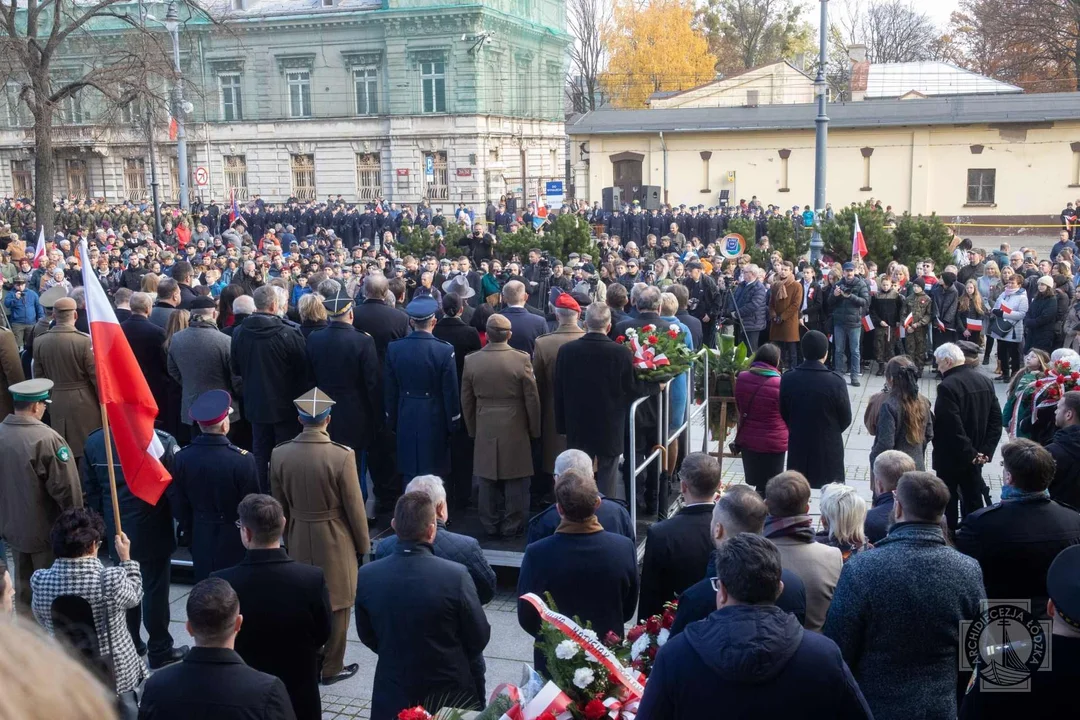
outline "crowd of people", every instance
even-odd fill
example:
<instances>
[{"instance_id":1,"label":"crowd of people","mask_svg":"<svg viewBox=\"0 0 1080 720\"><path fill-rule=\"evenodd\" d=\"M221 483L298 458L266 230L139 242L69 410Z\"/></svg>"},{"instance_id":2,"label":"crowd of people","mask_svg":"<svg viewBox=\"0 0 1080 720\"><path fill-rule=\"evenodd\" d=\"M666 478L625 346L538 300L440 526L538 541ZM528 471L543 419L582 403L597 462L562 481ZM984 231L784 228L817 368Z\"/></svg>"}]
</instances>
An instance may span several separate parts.
<instances>
[{"instance_id":1,"label":"crowd of people","mask_svg":"<svg viewBox=\"0 0 1080 720\"><path fill-rule=\"evenodd\" d=\"M371 717L381 720L436 697L479 707L492 687L482 656L491 634L483 606L494 597L496 579L477 538L451 531L452 519L476 511L485 537L524 544L517 594L549 595L562 613L620 638L633 617L645 622L678 597L678 613L653 668L638 715L643 718L690 717L711 702L749 716L782 711L796 695L819 716L996 718L1012 705L990 701L957 667L963 622L979 618L983 599L1028 600L1031 614L1053 622L1054 667L1031 676L1041 702L1062 708L1080 660L1080 513L1080 392L1063 392L1051 412L1023 394L1052 363L1079 363L1073 277L1080 265L1070 227L1045 261L1032 249L985 251L957 237L939 277L934 263L811 262L770 251L767 234L753 239L768 268L719 247L727 219L786 217L803 228L816 218L750 201L722 209L572 208L598 230L591 252L564 258L502 256L498 239L534 217L500 200L479 219L468 208L349 206L342 200L271 205L256 198L245 208L197 207L189 218L170 211L159 236L151 208L84 203L56 207L58 234L35 259L36 216L23 202L1 206L0 263L8 328L0 331L0 463L10 471L0 501L0 532L15 566L1 574L6 605L83 650L89 670L113 689L121 717L322 717L319 688L353 677L360 667L344 660L351 617L360 640L378 655ZM692 401L685 376L661 384L640 379L624 338L649 326L671 329L697 351L729 333L748 346L753 363L735 379L736 435L746 486L722 487L717 459L688 451L684 435L635 482L631 446L643 460L660 421L656 402L643 403L629 423L632 402L663 393L671 431L683 424ZM132 494L113 451L121 529L116 527L78 248L82 243L158 405L157 438L173 482L155 505ZM867 410L874 497L869 505L845 483L844 434L854 420L850 392L874 361L886 384ZM177 646L169 630L170 560L179 544L189 547L196 584L187 598L187 627L196 647ZM424 257L399 256L396 239L407 225L440 235L450 222L468 229L456 247ZM991 504L983 474L1005 432L1002 502ZM630 502L650 521L640 570ZM517 616L524 631L539 638L542 623L533 606L521 601ZM1008 402L1003 409L987 366L995 345ZM926 363L940 379L933 404L920 391ZM810 515L811 491L820 491L821 528ZM372 543L391 517L393 534Z\"/></svg>"}]
</instances>

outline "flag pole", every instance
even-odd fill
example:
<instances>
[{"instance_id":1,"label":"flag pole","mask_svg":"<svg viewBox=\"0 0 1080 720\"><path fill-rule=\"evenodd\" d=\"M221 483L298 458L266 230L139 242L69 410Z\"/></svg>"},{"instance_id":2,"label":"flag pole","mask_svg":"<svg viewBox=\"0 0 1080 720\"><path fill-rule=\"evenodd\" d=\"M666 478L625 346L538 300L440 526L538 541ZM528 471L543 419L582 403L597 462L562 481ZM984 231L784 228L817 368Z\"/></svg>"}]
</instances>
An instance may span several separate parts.
<instances>
[{"instance_id":1,"label":"flag pole","mask_svg":"<svg viewBox=\"0 0 1080 720\"><path fill-rule=\"evenodd\" d=\"M113 456L111 435L110 430L106 407L105 403L100 403L100 408L102 419L102 427L104 438L110 490L116 535L120 535L122 531L118 497Z\"/></svg>"}]
</instances>

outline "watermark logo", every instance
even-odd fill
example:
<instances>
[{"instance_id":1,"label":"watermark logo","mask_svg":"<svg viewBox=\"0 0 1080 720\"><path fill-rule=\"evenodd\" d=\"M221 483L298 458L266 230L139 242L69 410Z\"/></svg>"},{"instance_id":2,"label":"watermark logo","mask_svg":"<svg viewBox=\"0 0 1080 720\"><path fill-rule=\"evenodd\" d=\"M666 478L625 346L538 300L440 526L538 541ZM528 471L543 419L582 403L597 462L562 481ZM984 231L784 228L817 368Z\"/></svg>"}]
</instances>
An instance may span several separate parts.
<instances>
[{"instance_id":1,"label":"watermark logo","mask_svg":"<svg viewBox=\"0 0 1080 720\"><path fill-rule=\"evenodd\" d=\"M1051 623L1047 620L1038 620L1030 613L1030 600L983 600L980 615L973 620L961 622L960 669L964 671L978 670L970 682L979 682L981 692L1026 692L1030 690L1030 678L1034 672L1051 670Z\"/></svg>"}]
</instances>

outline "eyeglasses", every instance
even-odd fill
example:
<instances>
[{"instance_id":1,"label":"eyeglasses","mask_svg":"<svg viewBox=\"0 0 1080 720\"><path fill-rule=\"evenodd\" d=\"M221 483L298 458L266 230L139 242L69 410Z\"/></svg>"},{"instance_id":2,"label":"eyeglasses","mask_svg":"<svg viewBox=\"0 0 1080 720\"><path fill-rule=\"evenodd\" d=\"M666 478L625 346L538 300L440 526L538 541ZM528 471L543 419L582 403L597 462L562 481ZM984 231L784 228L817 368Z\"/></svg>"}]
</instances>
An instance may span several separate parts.
<instances>
[{"instance_id":1,"label":"eyeglasses","mask_svg":"<svg viewBox=\"0 0 1080 720\"><path fill-rule=\"evenodd\" d=\"M712 588L714 592L719 592L719 586L720 582L718 577L712 577L709 579Z\"/></svg>"},{"instance_id":2,"label":"eyeglasses","mask_svg":"<svg viewBox=\"0 0 1080 720\"><path fill-rule=\"evenodd\" d=\"M242 528L242 524L240 520L239 519L235 521L235 524L236 528L240 529Z\"/></svg>"}]
</instances>

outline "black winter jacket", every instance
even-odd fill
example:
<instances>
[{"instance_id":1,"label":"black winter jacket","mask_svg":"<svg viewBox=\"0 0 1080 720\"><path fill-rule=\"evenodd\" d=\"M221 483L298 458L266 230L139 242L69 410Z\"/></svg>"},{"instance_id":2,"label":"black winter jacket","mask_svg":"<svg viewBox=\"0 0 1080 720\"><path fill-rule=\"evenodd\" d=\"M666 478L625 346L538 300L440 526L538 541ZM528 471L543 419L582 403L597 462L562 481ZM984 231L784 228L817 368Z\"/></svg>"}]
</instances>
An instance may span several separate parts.
<instances>
[{"instance_id":1,"label":"black winter jacket","mask_svg":"<svg viewBox=\"0 0 1080 720\"><path fill-rule=\"evenodd\" d=\"M304 337L300 332L287 325L278 317L258 312L245 319L242 325L235 329L231 341L230 362L232 374L241 377L244 413L246 419L254 423L275 423L294 419L297 413L292 401L310 388Z\"/></svg>"},{"instance_id":2,"label":"black winter jacket","mask_svg":"<svg viewBox=\"0 0 1080 720\"><path fill-rule=\"evenodd\" d=\"M1055 476L1050 486L1050 495L1054 500L1074 508L1080 508L1080 424L1058 429L1047 449L1054 457L1056 464Z\"/></svg>"},{"instance_id":3,"label":"black winter jacket","mask_svg":"<svg viewBox=\"0 0 1080 720\"><path fill-rule=\"evenodd\" d=\"M1024 325L1025 351L1035 348L1050 352L1054 349L1055 328L1057 319L1058 307L1056 294L1046 295L1038 293L1031 302L1028 311L1023 320Z\"/></svg>"},{"instance_id":4,"label":"black winter jacket","mask_svg":"<svg viewBox=\"0 0 1080 720\"><path fill-rule=\"evenodd\" d=\"M834 328L854 328L860 325L863 317L868 313L870 298L869 289L865 281L857 277L849 282L842 278L837 285L845 295L835 298L836 304L832 312Z\"/></svg>"}]
</instances>

